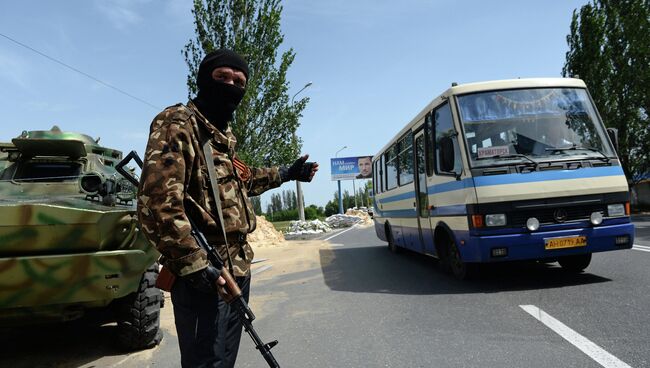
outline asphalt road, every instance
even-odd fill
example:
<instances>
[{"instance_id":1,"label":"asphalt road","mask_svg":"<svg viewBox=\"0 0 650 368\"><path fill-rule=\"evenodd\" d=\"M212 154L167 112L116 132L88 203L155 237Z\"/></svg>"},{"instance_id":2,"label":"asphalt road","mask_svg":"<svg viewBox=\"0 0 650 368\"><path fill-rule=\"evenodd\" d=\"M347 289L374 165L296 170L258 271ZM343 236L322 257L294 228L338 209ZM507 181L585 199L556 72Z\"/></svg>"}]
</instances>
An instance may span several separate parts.
<instances>
[{"instance_id":1,"label":"asphalt road","mask_svg":"<svg viewBox=\"0 0 650 368\"><path fill-rule=\"evenodd\" d=\"M256 326L268 336L270 331L281 342L274 351L279 362L285 367L600 367L599 360L607 367L650 367L650 247L596 254L586 273L575 275L566 274L557 265L517 264L489 267L479 281L461 282L440 272L432 259L411 253L394 255L376 238L372 229L356 229L329 240L337 246L322 251L322 267L305 275L287 275L255 285L254 295L281 293L288 295ZM246 339L240 353L239 367L262 367L263 363ZM637 244L650 246L650 217L637 218ZM521 306L533 311L547 323L550 317L565 326L560 332L571 331L567 340L524 310ZM590 354L585 353L568 340L582 345ZM290 283L294 279L310 280L302 283Z\"/></svg>"},{"instance_id":2,"label":"asphalt road","mask_svg":"<svg viewBox=\"0 0 650 368\"><path fill-rule=\"evenodd\" d=\"M254 276L252 291L257 318L254 324L263 340L280 340L273 352L282 367L602 367L650 367L650 216L634 218L637 228L636 248L629 250L595 254L591 265L584 274L573 275L565 273L555 264L548 265L524 263L488 267L478 281L462 282L442 273L432 259L412 253L393 254L376 238L372 228L357 228L340 233L325 243L316 241L301 253L287 249L281 254L285 263L296 253L296 265L280 268L279 258L270 258L264 263L274 267ZM178 367L179 355L170 314L167 309L165 337L160 347L131 355L121 355L107 347L111 326L23 330L9 337L5 334L0 340L0 357L8 353L13 359L0 359L0 367ZM267 366L244 334L237 366L243 368Z\"/></svg>"}]
</instances>

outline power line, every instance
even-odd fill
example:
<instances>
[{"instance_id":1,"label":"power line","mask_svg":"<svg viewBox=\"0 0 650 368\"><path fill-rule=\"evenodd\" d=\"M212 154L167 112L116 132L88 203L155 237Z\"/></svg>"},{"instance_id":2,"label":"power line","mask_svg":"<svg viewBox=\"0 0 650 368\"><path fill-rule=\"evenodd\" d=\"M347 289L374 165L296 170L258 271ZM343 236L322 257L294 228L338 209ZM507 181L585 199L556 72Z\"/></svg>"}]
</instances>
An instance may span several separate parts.
<instances>
[{"instance_id":1,"label":"power line","mask_svg":"<svg viewBox=\"0 0 650 368\"><path fill-rule=\"evenodd\" d=\"M1 36L21 46L46 58L69 69L86 77L107 87L112 89L137 101L147 105L152 108L156 110L161 110L161 108L152 104L145 100L131 94L121 89L103 81L95 77L76 68L69 65L46 54L33 48L10 37L4 34L0 33L0 37Z\"/></svg>"}]
</instances>

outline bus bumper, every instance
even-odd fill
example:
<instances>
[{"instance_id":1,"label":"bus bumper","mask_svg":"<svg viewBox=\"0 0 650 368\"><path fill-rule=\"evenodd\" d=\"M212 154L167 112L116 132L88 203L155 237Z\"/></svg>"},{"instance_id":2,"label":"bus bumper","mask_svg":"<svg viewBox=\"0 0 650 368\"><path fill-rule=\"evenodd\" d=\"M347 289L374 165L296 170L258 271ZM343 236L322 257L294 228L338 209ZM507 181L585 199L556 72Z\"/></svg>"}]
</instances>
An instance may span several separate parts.
<instances>
[{"instance_id":1,"label":"bus bumper","mask_svg":"<svg viewBox=\"0 0 650 368\"><path fill-rule=\"evenodd\" d=\"M634 240L634 226L631 222L603 225L595 227L586 227L558 230L514 233L508 234L469 236L467 240L459 246L462 259L466 262L495 262L519 260L550 259L571 255L610 251L632 248ZM546 238L576 237L577 236L586 236L588 245L576 247L555 249L545 249ZM494 256L493 249L505 248L505 254ZM616 239L623 240L625 236L629 240L622 244L616 244Z\"/></svg>"}]
</instances>

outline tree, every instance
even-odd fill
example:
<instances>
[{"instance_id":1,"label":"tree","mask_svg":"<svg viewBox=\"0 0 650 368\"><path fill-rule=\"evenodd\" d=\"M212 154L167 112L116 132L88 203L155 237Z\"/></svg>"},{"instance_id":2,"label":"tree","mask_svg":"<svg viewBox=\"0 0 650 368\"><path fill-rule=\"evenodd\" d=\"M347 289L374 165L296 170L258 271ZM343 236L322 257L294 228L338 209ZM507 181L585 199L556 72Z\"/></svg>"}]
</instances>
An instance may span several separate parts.
<instances>
[{"instance_id":1,"label":"tree","mask_svg":"<svg viewBox=\"0 0 650 368\"><path fill-rule=\"evenodd\" d=\"M271 202L272 212L279 212L283 210L282 202L282 198L280 194L279 193L275 193L271 195Z\"/></svg>"},{"instance_id":2,"label":"tree","mask_svg":"<svg viewBox=\"0 0 650 368\"><path fill-rule=\"evenodd\" d=\"M569 46L562 76L579 76L588 86L606 126L618 129L619 135L619 154L623 168L629 181L633 184L641 179L650 169L650 123L648 108L650 100L650 12L650 2L646 0L595 0L574 11L567 42Z\"/></svg>"},{"instance_id":3,"label":"tree","mask_svg":"<svg viewBox=\"0 0 650 368\"><path fill-rule=\"evenodd\" d=\"M260 215L262 214L261 198L258 196L253 196L255 197L250 197L251 203L252 203L255 214Z\"/></svg>"},{"instance_id":4,"label":"tree","mask_svg":"<svg viewBox=\"0 0 650 368\"><path fill-rule=\"evenodd\" d=\"M285 190L283 191L282 192L282 200L283 204L282 206L283 210L292 210L297 209L297 200L296 193L292 190Z\"/></svg>"},{"instance_id":5,"label":"tree","mask_svg":"<svg viewBox=\"0 0 650 368\"><path fill-rule=\"evenodd\" d=\"M254 166L285 164L293 161L300 151L301 141L295 137L295 132L299 125L299 118L309 99L303 98L294 104L290 102L287 93L290 84L286 79L286 74L295 57L295 52L290 48L277 58L277 51L284 38L280 30L280 22L282 7L279 0L194 0L193 12L195 28L195 38L190 40L182 51L189 70L187 81L190 98L196 94L197 88L195 79L200 62L205 54L220 48L230 48L243 56L249 64L249 76L245 95L230 126L238 140L238 153L243 161Z\"/></svg>"},{"instance_id":6,"label":"tree","mask_svg":"<svg viewBox=\"0 0 650 368\"><path fill-rule=\"evenodd\" d=\"M325 215L328 216L335 214L339 212L338 192L334 192L334 199L328 202L325 207ZM345 213L346 210L354 207L354 196L350 194L347 190L343 190L343 212ZM360 188L360 192L362 191Z\"/></svg>"},{"instance_id":7,"label":"tree","mask_svg":"<svg viewBox=\"0 0 650 368\"><path fill-rule=\"evenodd\" d=\"M268 220L273 221L273 208L271 204L269 204L271 203L267 204L266 216Z\"/></svg>"}]
</instances>

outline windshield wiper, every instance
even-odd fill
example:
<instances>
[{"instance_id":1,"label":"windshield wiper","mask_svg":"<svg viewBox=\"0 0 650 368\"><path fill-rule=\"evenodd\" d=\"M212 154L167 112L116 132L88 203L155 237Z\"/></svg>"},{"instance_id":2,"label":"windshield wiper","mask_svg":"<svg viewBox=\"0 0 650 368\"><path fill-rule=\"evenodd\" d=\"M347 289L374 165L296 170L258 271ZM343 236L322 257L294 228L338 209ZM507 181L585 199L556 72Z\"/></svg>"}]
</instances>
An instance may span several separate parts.
<instances>
[{"instance_id":1,"label":"windshield wiper","mask_svg":"<svg viewBox=\"0 0 650 368\"><path fill-rule=\"evenodd\" d=\"M585 150L597 153L601 155L603 157L596 157L596 158L604 161L605 162L609 163L611 159L605 154L600 150L592 147L588 147L580 146L573 144L572 146L568 147L546 148L545 147L545 151L556 152L561 152L573 150Z\"/></svg>"},{"instance_id":2,"label":"windshield wiper","mask_svg":"<svg viewBox=\"0 0 650 368\"><path fill-rule=\"evenodd\" d=\"M499 159L508 158L523 158L529 161L534 165L535 169L537 168L538 164L538 162L532 159L528 156L523 154L501 154L499 155L479 158L476 160L488 159L501 158Z\"/></svg>"}]
</instances>

